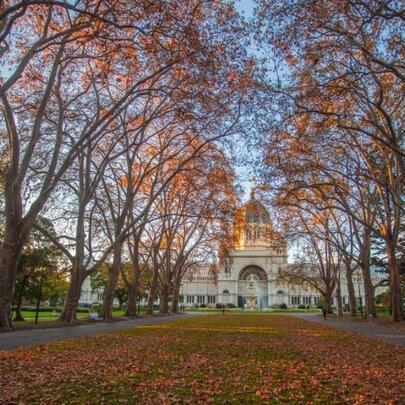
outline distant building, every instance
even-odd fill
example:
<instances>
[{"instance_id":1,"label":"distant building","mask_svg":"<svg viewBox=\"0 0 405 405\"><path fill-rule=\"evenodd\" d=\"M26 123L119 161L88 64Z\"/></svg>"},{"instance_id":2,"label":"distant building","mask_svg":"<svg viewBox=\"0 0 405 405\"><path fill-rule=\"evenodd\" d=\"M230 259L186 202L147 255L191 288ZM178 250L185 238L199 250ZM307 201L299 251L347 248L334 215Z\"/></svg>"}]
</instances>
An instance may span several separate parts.
<instances>
[{"instance_id":1,"label":"distant building","mask_svg":"<svg viewBox=\"0 0 405 405\"><path fill-rule=\"evenodd\" d=\"M239 308L252 309L262 309L283 304L290 308L295 308L302 305L314 307L321 297L319 291L306 285L288 284L278 281L278 270L290 266L287 262L288 256L286 242L280 233L274 232L268 211L252 192L249 201L245 203L237 213L235 221L235 240L234 245L230 252L229 265L220 269L218 275L212 274L210 266L201 266L193 272L192 276L184 280L181 290L185 306L214 306L218 304L232 304ZM342 275L341 284L342 305L348 304L348 297L345 279ZM355 280L356 297L360 289L360 295L364 297L362 283ZM373 274L373 282L377 283L385 275ZM387 290L387 287L377 287L376 294Z\"/></svg>"},{"instance_id":2,"label":"distant building","mask_svg":"<svg viewBox=\"0 0 405 405\"><path fill-rule=\"evenodd\" d=\"M321 297L319 291L310 287L305 282L300 285L281 282L278 277L279 269L286 269L290 266L296 266L287 263L288 255L286 242L282 235L274 231L268 211L252 192L250 198L237 212L234 227L235 238L228 262L217 274L213 272L210 265L200 265L184 278L180 291L185 307L202 306L213 307L219 304L231 304L239 308L252 309L261 309L277 306L284 304L289 308L296 308L300 306L315 307ZM90 277L83 284L80 304L89 305L96 303L102 304L103 299L103 290L93 291L91 287ZM353 279L356 297L361 296L364 304L364 292L361 278L357 274ZM342 306L349 303L345 277L342 270L341 285ZM384 273L378 272L378 268L371 268L373 285L387 277ZM387 286L376 287L375 294L387 291ZM145 305L147 301L143 299L140 305ZM159 303L158 297L155 302Z\"/></svg>"},{"instance_id":3,"label":"distant building","mask_svg":"<svg viewBox=\"0 0 405 405\"><path fill-rule=\"evenodd\" d=\"M79 306L90 306L94 304L101 304L103 301L104 297L104 293L103 289L101 289L93 290L92 286L91 285L91 277L87 277L83 283L79 302Z\"/></svg>"}]
</instances>

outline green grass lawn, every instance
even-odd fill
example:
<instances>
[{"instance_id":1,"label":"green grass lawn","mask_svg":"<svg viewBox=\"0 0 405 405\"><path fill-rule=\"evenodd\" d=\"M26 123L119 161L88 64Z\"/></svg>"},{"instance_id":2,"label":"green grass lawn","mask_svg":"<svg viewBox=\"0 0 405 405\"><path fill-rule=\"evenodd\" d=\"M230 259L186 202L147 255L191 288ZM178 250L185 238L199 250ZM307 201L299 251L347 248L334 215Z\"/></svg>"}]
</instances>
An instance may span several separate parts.
<instances>
[{"instance_id":1,"label":"green grass lawn","mask_svg":"<svg viewBox=\"0 0 405 405\"><path fill-rule=\"evenodd\" d=\"M9 352L0 352L0 383L1 403L32 404L204 404L208 403L221 404L374 404L403 403L405 380L405 352L403 347L382 343L293 317L274 315L255 315L227 314L189 318L174 322L134 328L126 331L20 349Z\"/></svg>"},{"instance_id":2,"label":"green grass lawn","mask_svg":"<svg viewBox=\"0 0 405 405\"><path fill-rule=\"evenodd\" d=\"M38 315L38 322L46 322L55 321L59 318L60 314L60 312L39 312ZM22 311L22 314L25 320L25 322L34 322L36 313L35 311ZM82 318L86 318L88 317L88 313L79 312L78 311L76 315L78 319ZM121 310L116 310L114 311L113 312L113 316L123 316L125 311ZM22 322L14 322L14 324L19 325L24 323L24 321L20 321Z\"/></svg>"}]
</instances>

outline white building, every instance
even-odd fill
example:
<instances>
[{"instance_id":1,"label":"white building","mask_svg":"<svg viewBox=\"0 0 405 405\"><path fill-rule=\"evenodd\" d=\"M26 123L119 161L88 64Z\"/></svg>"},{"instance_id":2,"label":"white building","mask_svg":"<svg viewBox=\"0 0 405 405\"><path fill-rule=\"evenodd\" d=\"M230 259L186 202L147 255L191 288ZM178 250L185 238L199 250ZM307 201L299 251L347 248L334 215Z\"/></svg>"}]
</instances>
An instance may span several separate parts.
<instances>
[{"instance_id":1,"label":"white building","mask_svg":"<svg viewBox=\"0 0 405 405\"><path fill-rule=\"evenodd\" d=\"M320 297L320 293L316 289L306 286L291 285L278 281L278 270L289 266L287 262L288 256L286 243L281 234L274 232L268 211L252 192L249 201L243 205L236 215L235 226L235 243L230 252L229 265L220 269L218 275L212 274L209 266L201 266L191 277L184 279L181 291L186 306L214 306L218 304L232 304L240 308L253 309L261 309L283 304L290 308L301 306L315 306ZM346 280L342 276L341 285L342 305L348 304L348 296L346 286ZM362 282L357 283L354 279L356 289L360 288L360 295L365 296L362 287ZM377 287L376 294L385 291L387 287Z\"/></svg>"},{"instance_id":2,"label":"white building","mask_svg":"<svg viewBox=\"0 0 405 405\"><path fill-rule=\"evenodd\" d=\"M103 301L104 297L104 293L103 289L95 290L92 289L90 276L89 278L88 276L83 283L81 292L81 296L79 302L79 306L90 306L94 304L101 304Z\"/></svg>"},{"instance_id":3,"label":"white building","mask_svg":"<svg viewBox=\"0 0 405 405\"><path fill-rule=\"evenodd\" d=\"M304 283L300 285L281 282L278 278L279 269L285 269L292 265L287 262L288 256L287 245L282 235L274 231L272 225L268 211L252 192L249 201L245 203L237 213L235 220L235 241L226 265L216 274L209 265L201 265L184 279L180 291L184 305L188 307L199 306L213 307L217 304L232 304L236 307L250 309L262 309L284 304L289 308L295 308L299 306L314 307L320 298L320 292ZM103 290L93 291L91 287L90 277L83 284L80 304L89 305L96 303L102 304L103 299ZM356 297L361 296L364 304L364 295L362 277L357 274L353 279ZM349 303L344 270L340 282L341 287L342 305ZM372 281L374 285L386 278L385 274L378 273L372 268ZM375 295L388 290L385 286L376 288ZM142 305L147 304L142 300Z\"/></svg>"}]
</instances>

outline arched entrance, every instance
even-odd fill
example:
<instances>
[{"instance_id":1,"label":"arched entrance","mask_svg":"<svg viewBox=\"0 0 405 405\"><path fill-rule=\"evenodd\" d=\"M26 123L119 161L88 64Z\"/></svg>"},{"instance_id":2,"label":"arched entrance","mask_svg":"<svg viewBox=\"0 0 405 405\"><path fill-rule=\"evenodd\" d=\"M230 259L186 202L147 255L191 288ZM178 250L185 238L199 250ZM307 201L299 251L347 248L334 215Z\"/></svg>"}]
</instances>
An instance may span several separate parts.
<instances>
[{"instance_id":1,"label":"arched entrance","mask_svg":"<svg viewBox=\"0 0 405 405\"><path fill-rule=\"evenodd\" d=\"M223 299L222 304L226 305L229 304L229 292L226 288L222 293L222 295Z\"/></svg>"},{"instance_id":2,"label":"arched entrance","mask_svg":"<svg viewBox=\"0 0 405 405\"><path fill-rule=\"evenodd\" d=\"M268 278L264 269L256 265L248 265L240 271L238 279L238 307L249 309L260 309L268 307Z\"/></svg>"}]
</instances>

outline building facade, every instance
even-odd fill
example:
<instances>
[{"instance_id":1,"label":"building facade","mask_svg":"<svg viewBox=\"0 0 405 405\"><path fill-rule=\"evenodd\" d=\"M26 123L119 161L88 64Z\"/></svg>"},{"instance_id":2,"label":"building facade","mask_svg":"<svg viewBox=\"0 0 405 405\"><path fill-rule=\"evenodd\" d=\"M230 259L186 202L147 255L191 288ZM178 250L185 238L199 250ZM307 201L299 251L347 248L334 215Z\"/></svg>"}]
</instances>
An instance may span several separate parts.
<instances>
[{"instance_id":1,"label":"building facade","mask_svg":"<svg viewBox=\"0 0 405 405\"><path fill-rule=\"evenodd\" d=\"M296 308L300 306L315 307L321 297L319 291L306 285L289 284L279 281L279 269L288 269L288 255L286 242L282 235L274 231L272 225L268 211L252 192L249 201L245 203L237 213L235 221L235 238L234 245L230 252L228 264L219 269L218 275L213 274L209 266L201 266L182 282L181 292L185 306L214 306L218 304L233 305L240 308L251 309L262 309L284 305L290 308ZM341 276L341 293L343 306L348 303L348 296L345 277ZM362 279L354 279L357 290L355 295L363 297ZM376 274L373 277L373 284L385 276ZM386 287L377 287L376 294L386 291Z\"/></svg>"}]
</instances>

